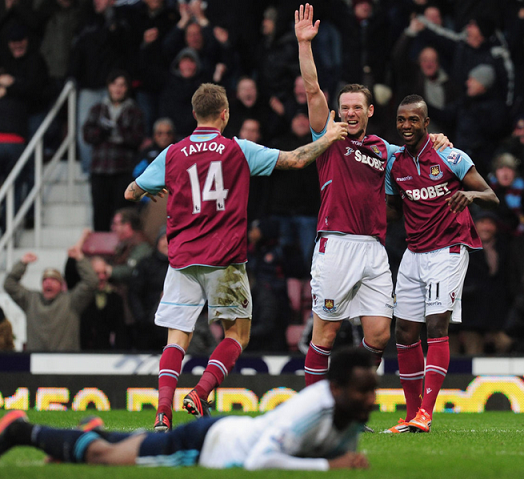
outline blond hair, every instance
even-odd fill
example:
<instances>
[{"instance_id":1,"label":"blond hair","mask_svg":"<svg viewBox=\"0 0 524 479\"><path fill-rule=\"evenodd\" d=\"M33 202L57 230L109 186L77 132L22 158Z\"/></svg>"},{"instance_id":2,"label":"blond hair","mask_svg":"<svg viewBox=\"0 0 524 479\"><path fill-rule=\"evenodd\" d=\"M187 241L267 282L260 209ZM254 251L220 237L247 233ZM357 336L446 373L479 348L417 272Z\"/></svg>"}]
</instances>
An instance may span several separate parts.
<instances>
[{"instance_id":1,"label":"blond hair","mask_svg":"<svg viewBox=\"0 0 524 479\"><path fill-rule=\"evenodd\" d=\"M225 88L221 86L210 83L203 83L196 91L193 96L191 101L193 110L198 120L209 119L216 119L224 109L230 108L229 105Z\"/></svg>"}]
</instances>

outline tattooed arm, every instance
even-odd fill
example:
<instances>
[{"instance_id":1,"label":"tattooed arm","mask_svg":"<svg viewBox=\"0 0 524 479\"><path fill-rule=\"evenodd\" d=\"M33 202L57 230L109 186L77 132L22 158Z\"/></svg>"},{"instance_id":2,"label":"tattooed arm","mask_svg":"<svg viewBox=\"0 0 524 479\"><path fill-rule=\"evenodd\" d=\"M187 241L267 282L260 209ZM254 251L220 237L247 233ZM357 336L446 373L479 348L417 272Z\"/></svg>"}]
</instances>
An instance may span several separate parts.
<instances>
[{"instance_id":1,"label":"tattooed arm","mask_svg":"<svg viewBox=\"0 0 524 479\"><path fill-rule=\"evenodd\" d=\"M149 197L152 201L157 202L155 196L162 198L168 193L166 189L162 190L155 195L150 194L144 190L133 180L128 186L124 194L125 199L130 201L137 202L141 200L145 196Z\"/></svg>"},{"instance_id":2,"label":"tattooed arm","mask_svg":"<svg viewBox=\"0 0 524 479\"><path fill-rule=\"evenodd\" d=\"M295 169L301 169L306 167L310 164L328 148L332 144L336 141L344 139L347 135L347 123L341 122L334 122L335 112L331 111L326 132L321 138L313 142L289 152L281 151L278 158L275 168L284 170Z\"/></svg>"}]
</instances>

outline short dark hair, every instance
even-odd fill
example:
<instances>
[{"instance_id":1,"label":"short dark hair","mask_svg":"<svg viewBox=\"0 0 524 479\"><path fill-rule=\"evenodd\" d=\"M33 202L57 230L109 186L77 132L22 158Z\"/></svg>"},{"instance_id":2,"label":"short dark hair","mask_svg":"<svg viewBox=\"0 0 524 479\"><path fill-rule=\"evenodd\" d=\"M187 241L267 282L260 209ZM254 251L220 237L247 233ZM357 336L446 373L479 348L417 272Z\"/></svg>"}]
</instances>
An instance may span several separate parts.
<instances>
[{"instance_id":1,"label":"short dark hair","mask_svg":"<svg viewBox=\"0 0 524 479\"><path fill-rule=\"evenodd\" d=\"M340 96L344 93L361 93L365 96L367 103L368 108L373 102L372 92L364 85L360 84L348 84L341 88L337 97L339 106L340 104Z\"/></svg>"},{"instance_id":2,"label":"short dark hair","mask_svg":"<svg viewBox=\"0 0 524 479\"><path fill-rule=\"evenodd\" d=\"M229 108L229 104L225 88L222 86L210 83L203 83L196 91L193 96L191 101L193 110L198 119L205 119L209 118L216 119L224 109Z\"/></svg>"},{"instance_id":3,"label":"short dark hair","mask_svg":"<svg viewBox=\"0 0 524 479\"><path fill-rule=\"evenodd\" d=\"M411 94L407 96L400 102L399 106L406 105L416 104L420 104L426 118L428 115L428 108L426 103L423 97L417 94Z\"/></svg>"},{"instance_id":4,"label":"short dark hair","mask_svg":"<svg viewBox=\"0 0 524 479\"><path fill-rule=\"evenodd\" d=\"M346 386L351 380L354 367L372 368L374 364L372 354L364 348L344 347L339 349L338 349L332 354L329 369L326 376L328 380L342 386Z\"/></svg>"},{"instance_id":5,"label":"short dark hair","mask_svg":"<svg viewBox=\"0 0 524 479\"><path fill-rule=\"evenodd\" d=\"M142 231L142 223L140 215L137 210L133 207L122 208L117 210L114 215L121 214L121 223L129 223L133 231Z\"/></svg>"},{"instance_id":6,"label":"short dark hair","mask_svg":"<svg viewBox=\"0 0 524 479\"><path fill-rule=\"evenodd\" d=\"M131 78L129 74L126 70L120 69L114 69L112 70L111 70L106 79L106 85L108 85L114 82L117 78L122 77L123 77L126 83L128 90L129 91L130 91L132 86L131 82Z\"/></svg>"}]
</instances>

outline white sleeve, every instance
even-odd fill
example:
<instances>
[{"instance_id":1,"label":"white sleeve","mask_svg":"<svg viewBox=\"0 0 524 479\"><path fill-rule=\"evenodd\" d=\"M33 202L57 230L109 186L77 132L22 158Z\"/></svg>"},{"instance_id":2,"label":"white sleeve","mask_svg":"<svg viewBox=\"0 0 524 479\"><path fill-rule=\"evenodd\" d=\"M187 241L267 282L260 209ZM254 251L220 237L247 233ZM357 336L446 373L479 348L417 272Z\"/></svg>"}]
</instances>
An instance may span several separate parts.
<instances>
[{"instance_id":1,"label":"white sleeve","mask_svg":"<svg viewBox=\"0 0 524 479\"><path fill-rule=\"evenodd\" d=\"M301 458L292 456L274 451L263 454L255 454L251 453L246 460L243 467L247 470L270 469L295 470L312 470L325 471L329 470L329 464L327 459L319 458Z\"/></svg>"},{"instance_id":2,"label":"white sleeve","mask_svg":"<svg viewBox=\"0 0 524 479\"><path fill-rule=\"evenodd\" d=\"M327 459L319 458L296 457L303 454L306 438L303 433L298 432L303 429L297 427L297 422L303 424L302 420L298 421L294 418L289 417L288 420L273 425L264 431L253 446L245 460L244 467L249 470L274 468L278 469L315 470L329 470Z\"/></svg>"}]
</instances>

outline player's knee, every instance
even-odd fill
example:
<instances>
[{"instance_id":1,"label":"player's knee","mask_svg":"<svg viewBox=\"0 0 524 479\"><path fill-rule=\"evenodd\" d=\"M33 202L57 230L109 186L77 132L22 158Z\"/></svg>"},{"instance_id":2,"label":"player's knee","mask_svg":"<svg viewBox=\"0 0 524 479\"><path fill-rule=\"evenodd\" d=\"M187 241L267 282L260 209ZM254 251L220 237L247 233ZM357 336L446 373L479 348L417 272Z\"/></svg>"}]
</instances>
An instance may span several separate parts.
<instances>
[{"instance_id":1,"label":"player's knee","mask_svg":"<svg viewBox=\"0 0 524 479\"><path fill-rule=\"evenodd\" d=\"M312 343L318 346L327 348L331 348L335 340L341 325L341 322L337 321L326 321L316 318L313 326L312 337Z\"/></svg>"},{"instance_id":2,"label":"player's knee","mask_svg":"<svg viewBox=\"0 0 524 479\"><path fill-rule=\"evenodd\" d=\"M366 331L364 335L367 343L375 347L380 349L384 349L387 345L390 339L391 334L389 325L383 324L385 325L378 325L370 330Z\"/></svg>"},{"instance_id":3,"label":"player's knee","mask_svg":"<svg viewBox=\"0 0 524 479\"><path fill-rule=\"evenodd\" d=\"M370 345L378 349L385 349L388 343L390 338L390 334L389 330L378 333L369 335L365 335L365 341Z\"/></svg>"},{"instance_id":4,"label":"player's knee","mask_svg":"<svg viewBox=\"0 0 524 479\"><path fill-rule=\"evenodd\" d=\"M426 318L426 322L428 338L437 338L444 337L448 335L449 322L451 314L449 311L445 313L431 315Z\"/></svg>"},{"instance_id":5,"label":"player's knee","mask_svg":"<svg viewBox=\"0 0 524 479\"><path fill-rule=\"evenodd\" d=\"M389 327L380 332L380 333L377 340L378 344L377 346L381 349L385 349L390 339L391 335L390 329Z\"/></svg>"},{"instance_id":6,"label":"player's knee","mask_svg":"<svg viewBox=\"0 0 524 479\"><path fill-rule=\"evenodd\" d=\"M248 333L247 335L243 336L241 336L238 340L238 341L242 348L242 350L245 350L249 343L250 337Z\"/></svg>"},{"instance_id":7,"label":"player's knee","mask_svg":"<svg viewBox=\"0 0 524 479\"><path fill-rule=\"evenodd\" d=\"M395 331L395 337L396 343L400 344L407 345L413 344L418 341L419 337L419 331L413 328L406 327L401 324L402 321L397 320Z\"/></svg>"},{"instance_id":8,"label":"player's knee","mask_svg":"<svg viewBox=\"0 0 524 479\"><path fill-rule=\"evenodd\" d=\"M246 348L249 343L250 337L250 331L240 331L233 333L229 331L225 334L225 338L233 339L234 340L239 343L243 350Z\"/></svg>"},{"instance_id":9,"label":"player's knee","mask_svg":"<svg viewBox=\"0 0 524 479\"><path fill-rule=\"evenodd\" d=\"M330 329L329 330L325 330L323 331L321 336L314 341L312 342L318 346L323 347L329 348L332 347L337 335L337 331L334 331Z\"/></svg>"}]
</instances>

